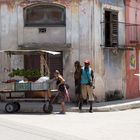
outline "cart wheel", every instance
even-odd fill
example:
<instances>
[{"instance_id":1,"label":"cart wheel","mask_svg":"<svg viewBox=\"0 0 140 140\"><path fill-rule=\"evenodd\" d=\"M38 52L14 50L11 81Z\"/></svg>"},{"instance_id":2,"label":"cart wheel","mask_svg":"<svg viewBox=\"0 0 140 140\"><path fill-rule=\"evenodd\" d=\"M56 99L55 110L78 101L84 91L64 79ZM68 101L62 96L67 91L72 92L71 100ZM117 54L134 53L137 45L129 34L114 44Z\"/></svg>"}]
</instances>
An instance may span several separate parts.
<instances>
[{"instance_id":1,"label":"cart wheel","mask_svg":"<svg viewBox=\"0 0 140 140\"><path fill-rule=\"evenodd\" d=\"M14 103L7 103L5 107L5 111L8 113L13 113L15 111L14 107L15 109Z\"/></svg>"},{"instance_id":2,"label":"cart wheel","mask_svg":"<svg viewBox=\"0 0 140 140\"><path fill-rule=\"evenodd\" d=\"M14 102L14 112L18 112L20 109L20 104L18 102Z\"/></svg>"},{"instance_id":3,"label":"cart wheel","mask_svg":"<svg viewBox=\"0 0 140 140\"><path fill-rule=\"evenodd\" d=\"M43 110L45 113L52 113L53 109L53 107L51 103L46 103L45 105L44 103Z\"/></svg>"}]
</instances>

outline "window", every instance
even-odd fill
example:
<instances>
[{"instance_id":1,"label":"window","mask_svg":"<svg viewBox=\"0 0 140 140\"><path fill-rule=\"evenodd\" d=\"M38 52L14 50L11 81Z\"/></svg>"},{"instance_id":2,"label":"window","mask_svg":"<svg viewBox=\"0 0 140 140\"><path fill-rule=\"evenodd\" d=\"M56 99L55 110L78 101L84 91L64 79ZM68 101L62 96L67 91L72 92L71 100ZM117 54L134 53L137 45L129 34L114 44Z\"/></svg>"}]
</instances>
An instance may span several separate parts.
<instances>
[{"instance_id":1,"label":"window","mask_svg":"<svg viewBox=\"0 0 140 140\"><path fill-rule=\"evenodd\" d=\"M114 11L105 11L105 46L108 47L117 47L118 45L118 12Z\"/></svg>"},{"instance_id":2,"label":"window","mask_svg":"<svg viewBox=\"0 0 140 140\"><path fill-rule=\"evenodd\" d=\"M24 16L25 22L25 26L64 26L65 24L65 8L60 6L52 5L35 5L37 6L27 7L24 11Z\"/></svg>"}]
</instances>

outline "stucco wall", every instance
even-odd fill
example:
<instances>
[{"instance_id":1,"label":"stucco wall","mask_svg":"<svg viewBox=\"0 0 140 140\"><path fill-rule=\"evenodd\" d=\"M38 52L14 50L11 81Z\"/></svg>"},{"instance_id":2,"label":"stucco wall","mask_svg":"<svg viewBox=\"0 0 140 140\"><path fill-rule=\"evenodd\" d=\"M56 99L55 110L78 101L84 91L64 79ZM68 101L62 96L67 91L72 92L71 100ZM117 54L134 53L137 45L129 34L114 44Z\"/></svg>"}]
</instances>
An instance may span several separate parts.
<instances>
[{"instance_id":1,"label":"stucco wall","mask_svg":"<svg viewBox=\"0 0 140 140\"><path fill-rule=\"evenodd\" d=\"M98 98L102 100L103 99L105 98L105 92L107 92L111 90L113 91L116 90L120 90L124 95L125 93L125 70L124 51L117 51L117 54L114 54L113 51L112 51L108 49L104 49L101 47L100 46L102 42L105 35L104 34L103 27L102 30L100 25L99 27L101 21L104 21L104 15L105 9L113 10L118 11L118 16L119 22L124 22L125 20L124 7L119 7L105 4L99 5L99 4L95 2L94 11L94 33L95 33L94 37L95 41L94 43L95 51L94 50L95 56L95 67L96 85L96 93L98 94ZM125 44L125 26L121 26L120 28L119 26L119 44Z\"/></svg>"},{"instance_id":2,"label":"stucco wall","mask_svg":"<svg viewBox=\"0 0 140 140\"><path fill-rule=\"evenodd\" d=\"M96 86L95 92L99 101L104 100L105 95L105 91L110 89L122 89L123 81L122 81L124 73L123 68L123 53L119 53L116 57L110 51L105 51L100 47L101 43L101 29L100 22L103 18L104 12L104 7L114 9L119 11L119 20L123 22L124 18L123 7L120 8L108 5L101 4L97 1L87 0L83 0L79 1L75 0L66 5L66 28L61 32L66 33L66 36L63 35L57 38L59 43L71 43L71 49L63 52L63 60L64 68L63 66L64 73L64 77L70 85L70 93L74 100L74 81L73 77L74 71L74 61L79 60L82 66L85 59L89 59L91 62L91 66L95 73L95 88ZM28 42L29 43L35 41L39 42L43 42L42 38L37 33L35 28L24 28L23 15L23 7L19 6L20 5L14 6L16 7L9 11L6 5L1 5L0 25L1 31L1 49L16 49L18 46ZM16 58L16 65L22 66L21 62L22 58ZM6 64L6 61L1 59L1 68L3 68L2 64ZM120 41L124 42L123 37L124 39L123 33L120 37ZM15 67L15 63L12 61L12 67ZM115 78L118 84L115 84L114 80ZM0 78L3 79L3 77L1 74ZM45 33L43 36L45 39ZM63 4L62 2L58 4Z\"/></svg>"},{"instance_id":3,"label":"stucco wall","mask_svg":"<svg viewBox=\"0 0 140 140\"><path fill-rule=\"evenodd\" d=\"M62 43L62 44L66 43L66 32L65 27L42 27L46 29L46 32L44 33L39 33L39 27L24 27L23 36L23 42L26 43L31 43L29 42L38 43L52 43L50 44L57 43Z\"/></svg>"},{"instance_id":4,"label":"stucco wall","mask_svg":"<svg viewBox=\"0 0 140 140\"><path fill-rule=\"evenodd\" d=\"M10 9L6 6L8 5L0 5L0 32L1 30L0 35L0 49L4 50L11 49L16 49L18 45L18 32L17 28L18 24L17 19L18 21L17 14L17 9L8 10ZM0 63L0 74L1 72L0 77L1 81L5 81L5 80L9 79L8 74L13 67L11 67L12 65L10 62L10 58L6 55L2 53L0 53L0 58L1 56ZM18 58L17 59L18 61ZM20 65L20 62L19 63Z\"/></svg>"},{"instance_id":5,"label":"stucco wall","mask_svg":"<svg viewBox=\"0 0 140 140\"><path fill-rule=\"evenodd\" d=\"M131 43L131 41L136 41L140 42L139 29L140 31L140 8L139 10L140 5L140 1L135 0L131 1L126 0L126 5L125 9L126 15L126 23L128 23L138 25L137 27L133 25L132 27L132 25L126 28L126 42L127 46L128 44L132 47L134 47L134 49L134 51L130 51L126 53L126 76L127 74L126 81L126 98L135 98L140 96L140 81L139 77L134 75L135 74L140 73L140 55L139 48L135 43ZM134 57L133 61L131 58L132 58L132 56L134 56L133 59ZM135 47L133 46L137 46Z\"/></svg>"}]
</instances>

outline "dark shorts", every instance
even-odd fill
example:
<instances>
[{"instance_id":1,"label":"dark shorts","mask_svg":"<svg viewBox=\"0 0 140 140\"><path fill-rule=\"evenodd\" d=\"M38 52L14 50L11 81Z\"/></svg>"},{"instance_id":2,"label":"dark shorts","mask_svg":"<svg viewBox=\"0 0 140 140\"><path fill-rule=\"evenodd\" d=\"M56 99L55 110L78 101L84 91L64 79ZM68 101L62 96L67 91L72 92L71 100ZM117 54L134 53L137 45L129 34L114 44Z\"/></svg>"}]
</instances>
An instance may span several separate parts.
<instances>
[{"instance_id":1,"label":"dark shorts","mask_svg":"<svg viewBox=\"0 0 140 140\"><path fill-rule=\"evenodd\" d=\"M79 84L77 85L75 85L75 94L81 94L81 85Z\"/></svg>"},{"instance_id":2,"label":"dark shorts","mask_svg":"<svg viewBox=\"0 0 140 140\"><path fill-rule=\"evenodd\" d=\"M63 92L59 91L58 98L58 103L66 102L65 101L65 92Z\"/></svg>"}]
</instances>

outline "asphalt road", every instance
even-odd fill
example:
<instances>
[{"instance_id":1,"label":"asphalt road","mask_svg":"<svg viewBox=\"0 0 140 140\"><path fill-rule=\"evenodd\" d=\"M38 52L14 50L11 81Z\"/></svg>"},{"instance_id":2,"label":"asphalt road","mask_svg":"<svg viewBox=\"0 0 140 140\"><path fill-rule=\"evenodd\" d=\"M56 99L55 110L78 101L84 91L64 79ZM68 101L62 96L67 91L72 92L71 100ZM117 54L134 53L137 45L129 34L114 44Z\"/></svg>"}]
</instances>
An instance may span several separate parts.
<instances>
[{"instance_id":1,"label":"asphalt road","mask_svg":"<svg viewBox=\"0 0 140 140\"><path fill-rule=\"evenodd\" d=\"M112 112L105 112L83 113L72 113L70 112L65 115L60 115L56 113L49 115L47 115L43 113L38 114L34 113L22 114L23 113L13 114L0 114L0 140L19 140L17 139L24 140L140 140L140 109L135 109L133 110L120 111Z\"/></svg>"}]
</instances>

